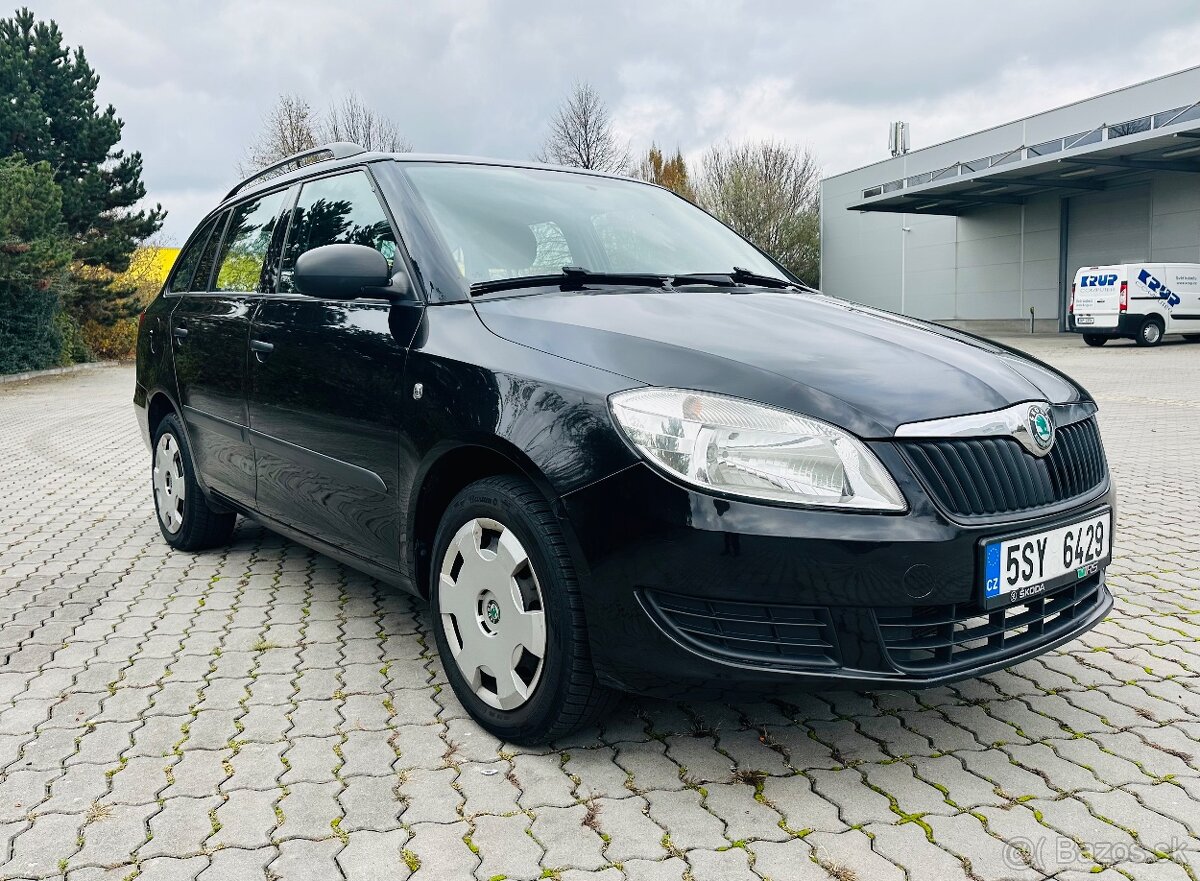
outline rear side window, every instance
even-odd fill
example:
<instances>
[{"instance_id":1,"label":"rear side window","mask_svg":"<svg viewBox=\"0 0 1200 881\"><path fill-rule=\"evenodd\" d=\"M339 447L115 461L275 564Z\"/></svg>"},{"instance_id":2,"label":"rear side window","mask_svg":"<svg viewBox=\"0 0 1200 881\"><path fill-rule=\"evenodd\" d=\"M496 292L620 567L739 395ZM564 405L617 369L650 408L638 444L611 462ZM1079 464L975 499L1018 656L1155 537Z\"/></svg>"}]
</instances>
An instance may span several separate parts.
<instances>
[{"instance_id":1,"label":"rear side window","mask_svg":"<svg viewBox=\"0 0 1200 881\"><path fill-rule=\"evenodd\" d=\"M217 218L214 230L208 240L188 289L192 291L209 291L210 280L217 253L227 221L230 215L230 211L226 210Z\"/></svg>"},{"instance_id":2,"label":"rear side window","mask_svg":"<svg viewBox=\"0 0 1200 881\"><path fill-rule=\"evenodd\" d=\"M206 221L177 260L177 267L171 279L169 290L174 293L185 292L191 289L190 284L215 225L217 218L213 217Z\"/></svg>"},{"instance_id":3,"label":"rear side window","mask_svg":"<svg viewBox=\"0 0 1200 881\"><path fill-rule=\"evenodd\" d=\"M284 250L279 287L281 292L292 290L291 279L296 259L306 251L329 244L345 243L367 245L381 252L392 267L397 249L395 234L365 172L356 172L315 180L304 184L294 211Z\"/></svg>"},{"instance_id":4,"label":"rear side window","mask_svg":"<svg viewBox=\"0 0 1200 881\"><path fill-rule=\"evenodd\" d=\"M274 193L261 199L247 202L234 208L221 249L214 290L222 292L249 293L263 290L263 269L279 219L284 193Z\"/></svg>"}]
</instances>

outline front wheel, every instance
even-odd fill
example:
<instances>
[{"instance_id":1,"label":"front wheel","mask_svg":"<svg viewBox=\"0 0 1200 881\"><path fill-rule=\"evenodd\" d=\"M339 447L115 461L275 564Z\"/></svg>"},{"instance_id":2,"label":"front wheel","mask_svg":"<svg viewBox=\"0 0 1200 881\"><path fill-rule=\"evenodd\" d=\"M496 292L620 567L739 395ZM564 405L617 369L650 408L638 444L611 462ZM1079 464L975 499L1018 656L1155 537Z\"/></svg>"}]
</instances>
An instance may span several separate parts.
<instances>
[{"instance_id":1,"label":"front wheel","mask_svg":"<svg viewBox=\"0 0 1200 881\"><path fill-rule=\"evenodd\" d=\"M449 681L458 699L481 726L507 742L540 743L560 737L595 720L613 704L613 693L599 684L593 669L575 567L555 515L542 495L525 480L512 476L497 476L472 483L449 504L435 537L430 591L435 639Z\"/></svg>"},{"instance_id":2,"label":"front wheel","mask_svg":"<svg viewBox=\"0 0 1200 881\"><path fill-rule=\"evenodd\" d=\"M180 550L195 551L227 544L232 535L237 514L214 511L207 503L196 479L195 468L185 434L177 417L172 414L165 417L156 429L153 447L152 470L152 484L155 506L161 534L170 546Z\"/></svg>"},{"instance_id":3,"label":"front wheel","mask_svg":"<svg viewBox=\"0 0 1200 881\"><path fill-rule=\"evenodd\" d=\"M1095 347L1099 347L1104 345L1108 341L1108 337L1094 334L1084 334L1083 337L1084 341L1088 346Z\"/></svg>"},{"instance_id":4,"label":"front wheel","mask_svg":"<svg viewBox=\"0 0 1200 881\"><path fill-rule=\"evenodd\" d=\"M1135 338L1136 345L1147 347L1157 346L1162 341L1163 335L1163 326L1158 319L1151 317L1145 320L1140 327Z\"/></svg>"}]
</instances>

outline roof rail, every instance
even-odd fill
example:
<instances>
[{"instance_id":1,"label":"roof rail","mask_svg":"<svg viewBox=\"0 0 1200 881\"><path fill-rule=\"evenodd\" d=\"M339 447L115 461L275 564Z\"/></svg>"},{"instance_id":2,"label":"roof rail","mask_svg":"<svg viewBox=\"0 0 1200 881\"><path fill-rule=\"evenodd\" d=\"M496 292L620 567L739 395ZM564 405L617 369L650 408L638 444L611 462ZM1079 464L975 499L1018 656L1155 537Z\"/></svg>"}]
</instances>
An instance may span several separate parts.
<instances>
[{"instance_id":1,"label":"roof rail","mask_svg":"<svg viewBox=\"0 0 1200 881\"><path fill-rule=\"evenodd\" d=\"M366 152L364 148L357 144L349 142L333 142L293 154L264 168L241 181L228 192L224 199L229 199L255 181L266 180L310 164L337 159L347 158ZM287 167L294 165L295 169Z\"/></svg>"}]
</instances>

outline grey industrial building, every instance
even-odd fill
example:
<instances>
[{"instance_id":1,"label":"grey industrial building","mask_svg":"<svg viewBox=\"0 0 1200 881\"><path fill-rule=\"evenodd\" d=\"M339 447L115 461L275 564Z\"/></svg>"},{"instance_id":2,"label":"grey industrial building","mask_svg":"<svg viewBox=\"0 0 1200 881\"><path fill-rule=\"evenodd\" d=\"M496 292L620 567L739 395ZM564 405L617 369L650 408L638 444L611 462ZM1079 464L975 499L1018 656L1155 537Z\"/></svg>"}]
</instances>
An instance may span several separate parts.
<instances>
[{"instance_id":1,"label":"grey industrial building","mask_svg":"<svg viewBox=\"0 0 1200 881\"><path fill-rule=\"evenodd\" d=\"M824 179L821 184L822 288L830 294L922 318L968 327L1002 329L1028 328L1032 308L1040 331L1063 327L1071 282L1079 266L1138 261L1200 262L1200 66L1024 118Z\"/></svg>"}]
</instances>

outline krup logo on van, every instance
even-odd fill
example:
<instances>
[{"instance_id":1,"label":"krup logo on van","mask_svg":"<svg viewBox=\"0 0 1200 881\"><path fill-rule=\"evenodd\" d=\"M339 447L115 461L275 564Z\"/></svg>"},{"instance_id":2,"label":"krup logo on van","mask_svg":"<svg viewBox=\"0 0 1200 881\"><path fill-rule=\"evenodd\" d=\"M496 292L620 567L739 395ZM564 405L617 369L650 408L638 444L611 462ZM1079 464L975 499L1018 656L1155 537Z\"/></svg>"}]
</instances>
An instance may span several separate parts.
<instances>
[{"instance_id":1,"label":"krup logo on van","mask_svg":"<svg viewBox=\"0 0 1200 881\"><path fill-rule=\"evenodd\" d=\"M1097 286L1105 287L1106 286L1112 286L1116 284L1118 279L1118 275L1114 273L1112 274L1083 276L1080 283L1082 287Z\"/></svg>"},{"instance_id":2,"label":"krup logo on van","mask_svg":"<svg viewBox=\"0 0 1200 881\"><path fill-rule=\"evenodd\" d=\"M1173 307L1179 304L1181 298L1168 288L1160 281L1151 274L1146 269L1142 269L1138 277L1138 282L1150 292L1154 294L1161 299L1165 300L1168 307Z\"/></svg>"}]
</instances>

